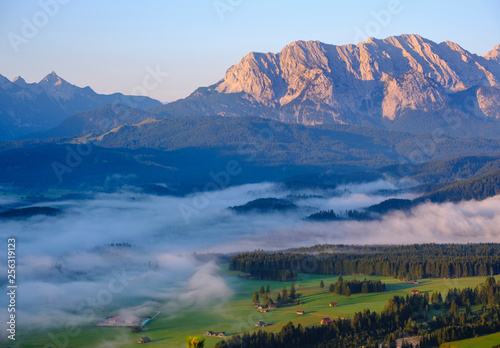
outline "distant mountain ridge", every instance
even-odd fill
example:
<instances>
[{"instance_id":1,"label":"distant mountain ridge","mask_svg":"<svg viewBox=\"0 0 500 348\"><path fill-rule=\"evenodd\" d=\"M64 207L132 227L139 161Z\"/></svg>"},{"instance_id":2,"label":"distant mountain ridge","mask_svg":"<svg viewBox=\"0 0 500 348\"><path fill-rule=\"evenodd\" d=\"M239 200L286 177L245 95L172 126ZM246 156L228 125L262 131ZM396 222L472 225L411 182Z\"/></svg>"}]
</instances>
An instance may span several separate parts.
<instances>
[{"instance_id":1,"label":"distant mountain ridge","mask_svg":"<svg viewBox=\"0 0 500 348\"><path fill-rule=\"evenodd\" d=\"M127 185L165 184L171 191L187 193L194 189L202 190L205 185L214 180L211 175L225 169L229 163L237 163L243 170L230 178L230 185L272 181L284 182L288 187L319 188L326 189L343 182L369 182L389 177L398 178L406 176L426 185L449 182L485 174L500 167L498 152L500 140L475 138L445 138L439 145L439 149L429 157L428 161L443 160L438 162L406 165L406 160L413 152L416 144L427 136L346 125L325 125L309 126L282 123L255 117L226 118L219 116L205 116L142 121L138 124L119 126L100 136L85 140L91 143L91 153L82 153L75 139L55 139L48 141L32 140L0 142L0 184L7 187L13 183L20 188L57 187L81 190L105 189ZM58 176L53 163L58 163L68 169ZM67 160L71 153L79 159L78 166ZM455 159L450 158L464 155L474 156Z\"/></svg>"},{"instance_id":2,"label":"distant mountain ridge","mask_svg":"<svg viewBox=\"0 0 500 348\"><path fill-rule=\"evenodd\" d=\"M108 104L91 110L77 112L63 120L60 124L53 128L40 132L33 133L23 136L23 139L45 139L52 138L69 137L81 135L90 136L96 135L98 136L122 125L135 124L139 123L148 119L153 118L153 115L145 111L119 104Z\"/></svg>"},{"instance_id":3,"label":"distant mountain ridge","mask_svg":"<svg viewBox=\"0 0 500 348\"><path fill-rule=\"evenodd\" d=\"M427 136L355 126L333 124L310 126L282 123L256 117L246 117L230 118L218 116L194 116L182 118L171 118L163 120L154 120L133 125L124 125L116 128L95 139L88 139L98 146L105 148L120 148L135 149L146 148L167 151L173 151L183 149L223 149L223 153L250 158L267 164L280 165L290 164L299 165L349 165L374 168L397 163L414 153L416 145L428 140ZM470 155L490 155L500 152L500 139L464 138L456 138L444 137L434 152L429 154L427 161Z\"/></svg>"},{"instance_id":4,"label":"distant mountain ridge","mask_svg":"<svg viewBox=\"0 0 500 348\"><path fill-rule=\"evenodd\" d=\"M38 83L27 83L22 77L16 77L12 82L0 74L0 140L9 140L32 132L43 131L56 126L69 116L75 113L97 108L107 104L122 104L139 109L145 110L152 107L162 105L159 101L144 96L126 96L120 93L106 95L98 94L89 87L80 88L59 77L55 72L51 72Z\"/></svg>"},{"instance_id":5,"label":"distant mountain ridge","mask_svg":"<svg viewBox=\"0 0 500 348\"><path fill-rule=\"evenodd\" d=\"M455 43L447 41L437 44L418 35L401 35L386 38L382 40L371 38L360 44L336 46L314 41L296 41L286 46L278 53L249 53L237 64L229 68L222 80L212 86L199 88L187 98L154 108L149 111L164 116L218 115L231 117L249 115L308 125L334 123L369 126L415 133L431 132L438 127L449 127L449 135L498 137L500 128L500 44L483 57L468 52ZM460 119L460 127L455 127L456 118Z\"/></svg>"},{"instance_id":6,"label":"distant mountain ridge","mask_svg":"<svg viewBox=\"0 0 500 348\"><path fill-rule=\"evenodd\" d=\"M163 105L158 101L145 97L123 95L119 93L108 95L97 94L89 87L81 88L73 85L52 72L38 83L27 83L20 76L11 81L0 75L0 141L24 137L73 136L80 132L96 129L106 133L113 126L137 123L152 117L157 119L192 116L222 116L229 117L252 116L305 125L340 124L370 127L416 134L440 131L446 136L500 138L500 44L482 57L465 50L455 43L447 41L438 44L418 35L399 35L380 40L372 38L356 45L337 46L314 41L296 41L286 46L278 53L249 53L237 64L228 69L223 79L210 87L200 87L187 98ZM99 109L108 104L124 106L104 109ZM141 115L136 109L151 113Z\"/></svg>"}]
</instances>

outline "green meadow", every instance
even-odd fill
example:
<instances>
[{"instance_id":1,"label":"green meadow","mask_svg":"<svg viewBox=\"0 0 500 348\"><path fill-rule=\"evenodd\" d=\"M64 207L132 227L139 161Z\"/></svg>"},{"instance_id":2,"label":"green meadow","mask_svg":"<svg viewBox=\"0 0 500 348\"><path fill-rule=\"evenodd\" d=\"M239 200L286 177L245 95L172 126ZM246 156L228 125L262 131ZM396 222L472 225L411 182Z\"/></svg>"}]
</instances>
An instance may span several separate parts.
<instances>
[{"instance_id":1,"label":"green meadow","mask_svg":"<svg viewBox=\"0 0 500 348\"><path fill-rule=\"evenodd\" d=\"M338 276L300 275L295 284L299 299L303 304L280 307L267 313L261 313L253 306L252 299L253 293L259 290L261 285L271 285L271 298L276 299L277 294L285 286L289 289L291 282L260 281L238 278L236 272L226 271L228 265L221 265L220 274L233 291L233 295L221 302L205 304L205 306L176 313L169 311L168 307L158 304L161 314L147 325L142 333L132 334L129 328L113 328L81 327L77 334L73 331L32 332L28 337L23 337L20 329L19 335L23 340L22 347L91 347L95 348L136 347L138 338L146 336L152 340L147 347L186 347L184 340L187 336L205 337L206 348L213 348L220 338L202 336L206 331L223 332L230 335L261 330L277 332L289 321L305 326L318 325L323 317L328 317L332 319L339 317L346 318L367 308L373 311L381 311L388 299L395 295L406 295L413 289L417 289L421 292L438 292L446 293L449 288L475 287L484 281L484 277L461 278L448 280L442 279L423 279L417 284L404 283L392 278L372 276L343 276L347 281L354 278L361 280L365 278L373 280L379 279L386 283L386 291L382 293L356 294L348 298L330 293L328 289L329 284L337 281ZM259 320L272 325L262 328L254 327ZM338 302L338 307L329 307L329 302ZM320 280L324 280L325 288L319 288ZM303 315L296 314L297 310L305 311ZM470 347L466 345L457 345L457 347Z\"/></svg>"},{"instance_id":2,"label":"green meadow","mask_svg":"<svg viewBox=\"0 0 500 348\"><path fill-rule=\"evenodd\" d=\"M457 341L444 344L441 345L441 348L490 348L496 345L500 344L500 333L493 333L495 334L486 335L475 338Z\"/></svg>"}]
</instances>

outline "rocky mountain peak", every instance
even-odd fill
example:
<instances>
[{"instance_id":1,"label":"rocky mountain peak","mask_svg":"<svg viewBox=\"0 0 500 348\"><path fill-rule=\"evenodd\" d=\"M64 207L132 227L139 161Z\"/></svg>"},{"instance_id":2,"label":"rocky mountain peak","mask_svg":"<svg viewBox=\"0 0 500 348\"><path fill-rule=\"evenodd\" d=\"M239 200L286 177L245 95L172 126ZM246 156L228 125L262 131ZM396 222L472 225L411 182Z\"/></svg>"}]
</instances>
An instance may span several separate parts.
<instances>
[{"instance_id":1,"label":"rocky mountain peak","mask_svg":"<svg viewBox=\"0 0 500 348\"><path fill-rule=\"evenodd\" d=\"M490 51L485 54L484 58L487 58L485 59L499 63L500 63L500 44L498 44Z\"/></svg>"},{"instance_id":2,"label":"rocky mountain peak","mask_svg":"<svg viewBox=\"0 0 500 348\"><path fill-rule=\"evenodd\" d=\"M64 84L68 84L67 82L56 74L55 71L52 71L52 72L45 76L39 83L39 84L44 85L59 86Z\"/></svg>"},{"instance_id":3,"label":"rocky mountain peak","mask_svg":"<svg viewBox=\"0 0 500 348\"><path fill-rule=\"evenodd\" d=\"M500 119L500 108L497 102L500 91L499 45L484 57L472 54L456 43L448 41L437 43L416 34L404 34L383 39L371 38L358 44L333 45L315 41L293 41L276 53L263 53L251 52L227 70L224 78L210 88L210 93L196 93L185 99L164 106L158 109L167 114L217 114L227 116L251 115L304 124L337 123L386 127L407 131L413 131L407 126L418 127L417 133L448 122L442 118L446 110L456 109L479 118ZM465 96L474 108L464 105ZM432 125L426 117L434 119Z\"/></svg>"},{"instance_id":4,"label":"rocky mountain peak","mask_svg":"<svg viewBox=\"0 0 500 348\"><path fill-rule=\"evenodd\" d=\"M25 80L20 76L16 76L12 81L14 84L21 85L23 86L27 84Z\"/></svg>"},{"instance_id":5,"label":"rocky mountain peak","mask_svg":"<svg viewBox=\"0 0 500 348\"><path fill-rule=\"evenodd\" d=\"M456 44L448 41L438 44L415 34L405 34L380 40L371 38L359 44L338 46L325 44L318 41L295 41L286 46L278 53L250 53L237 64L228 69L224 78L216 87L217 91L223 93L234 93L245 92L257 101L266 105L285 105L299 97L308 99L308 95L324 95L320 98L333 106L336 93L348 93L341 85L350 85L349 89L356 87L363 81L385 81L388 76L396 78L410 71L417 71L434 80L449 92L461 91L477 85L482 86L498 86L499 76L489 68L477 60L477 56L471 54ZM494 52L488 56L494 56Z\"/></svg>"},{"instance_id":6,"label":"rocky mountain peak","mask_svg":"<svg viewBox=\"0 0 500 348\"><path fill-rule=\"evenodd\" d=\"M53 98L57 100L68 100L75 97L75 95L81 93L80 88L67 82L59 76L53 71L43 78L38 84L43 89Z\"/></svg>"}]
</instances>

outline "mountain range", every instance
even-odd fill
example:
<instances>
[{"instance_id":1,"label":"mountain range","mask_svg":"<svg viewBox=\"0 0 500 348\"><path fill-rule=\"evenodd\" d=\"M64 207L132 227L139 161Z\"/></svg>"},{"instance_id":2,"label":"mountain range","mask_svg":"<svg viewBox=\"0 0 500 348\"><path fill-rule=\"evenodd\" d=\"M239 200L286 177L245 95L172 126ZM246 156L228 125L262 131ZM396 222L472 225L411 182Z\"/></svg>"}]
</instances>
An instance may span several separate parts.
<instances>
[{"instance_id":1,"label":"mountain range","mask_svg":"<svg viewBox=\"0 0 500 348\"><path fill-rule=\"evenodd\" d=\"M129 185L164 184L178 193L187 192L194 186L199 189L231 161L236 161L243 169L240 175L231 178L231 185L263 181L284 181L299 185L328 186L330 181L351 180L361 171L360 180L374 179L374 175L409 176L421 183L436 184L485 174L498 168L500 149L500 44L483 57L468 52L451 42L435 43L416 35L401 35L380 40L370 39L357 45L334 46L314 41L295 41L277 53L250 53L237 64L228 69L223 79L211 86L199 88L187 98L163 105L154 99L119 94L99 95L89 87L82 88L72 85L53 72L37 83L28 84L20 77L11 82L0 75L0 141L0 154L0 183L36 190L36 186L87 189ZM65 165L82 142L92 142L92 153L80 158L75 168ZM401 167L410 167L411 173L401 174Z\"/></svg>"},{"instance_id":2,"label":"mountain range","mask_svg":"<svg viewBox=\"0 0 500 348\"><path fill-rule=\"evenodd\" d=\"M53 72L37 83L27 84L20 76L12 82L0 75L0 141L18 137L37 138L69 136L92 131L106 132L117 126L140 122L149 118L161 119L175 117L218 115L228 117L253 116L306 125L329 124L342 124L363 126L414 133L444 132L449 136L476 136L496 138L500 135L500 44L483 56L470 53L455 43L446 41L439 44L418 35L399 35L380 40L372 38L356 45L331 45L316 41L296 41L286 46L278 53L249 53L237 64L229 68L223 78L214 85L199 88L186 98L164 105L148 97L127 96L117 93L110 95L97 94L90 87L80 88L69 83ZM101 108L110 104L123 106Z\"/></svg>"},{"instance_id":3,"label":"mountain range","mask_svg":"<svg viewBox=\"0 0 500 348\"><path fill-rule=\"evenodd\" d=\"M29 133L47 130L58 125L72 114L108 105L122 104L144 110L161 105L159 101L144 96L128 96L118 93L108 95L98 94L89 87L81 88L71 84L58 76L55 72L51 72L38 83L27 83L22 77L16 77L12 82L0 74L0 140L8 140L23 136Z\"/></svg>"},{"instance_id":4,"label":"mountain range","mask_svg":"<svg viewBox=\"0 0 500 348\"><path fill-rule=\"evenodd\" d=\"M199 88L187 98L154 108L152 112L162 116L216 115L231 116L249 115L308 125L334 123L367 126L416 133L430 132L439 127L447 129L447 134L461 136L478 135L492 137L498 137L500 110L500 44L482 57L468 52L455 43L447 41L437 44L418 35L402 35L387 38L382 40L371 38L361 44L336 46L314 41L296 41L286 46L278 53L249 53L237 64L229 68L222 80L211 86Z\"/></svg>"}]
</instances>

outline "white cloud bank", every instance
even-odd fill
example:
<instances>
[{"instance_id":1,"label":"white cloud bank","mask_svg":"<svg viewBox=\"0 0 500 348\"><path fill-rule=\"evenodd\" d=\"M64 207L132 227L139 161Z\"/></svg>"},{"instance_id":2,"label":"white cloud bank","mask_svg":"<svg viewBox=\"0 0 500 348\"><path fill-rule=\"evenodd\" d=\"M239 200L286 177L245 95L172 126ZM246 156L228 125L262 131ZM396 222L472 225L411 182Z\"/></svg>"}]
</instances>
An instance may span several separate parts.
<instances>
[{"instance_id":1,"label":"white cloud bank","mask_svg":"<svg viewBox=\"0 0 500 348\"><path fill-rule=\"evenodd\" d=\"M325 209L341 210L362 208L389 198L379 193L380 189L391 190L398 187L393 184L380 181L374 183L344 187L334 192L306 192L325 196L296 199L298 210L284 214L256 214L236 215L225 208L263 197L286 197L289 193L270 183L237 186L206 195L200 194L183 197L159 197L127 192L95 195L93 199L56 203L65 212L53 217L37 216L24 221L14 220L0 222L0 248L6 251L6 240L10 235L17 238L19 297L18 312L24 326L43 328L59 326L69 322L76 324L105 317L118 311L140 314L150 314L166 303L171 313L206 304L220 303L231 296L231 289L219 275L215 263L201 263L192 256L192 252L216 251L227 252L260 249L278 249L322 243L367 244L449 242L500 242L500 197L493 197L479 202L473 201L456 204L424 204L407 213L395 212L378 221L340 221L325 223L306 222L301 219L314 211ZM183 205L194 208L188 222L178 208ZM411 194L395 194L390 197L413 198ZM109 247L109 243L126 243L126 247ZM5 296L0 304L6 307ZM6 273L5 264L0 271Z\"/></svg>"}]
</instances>

